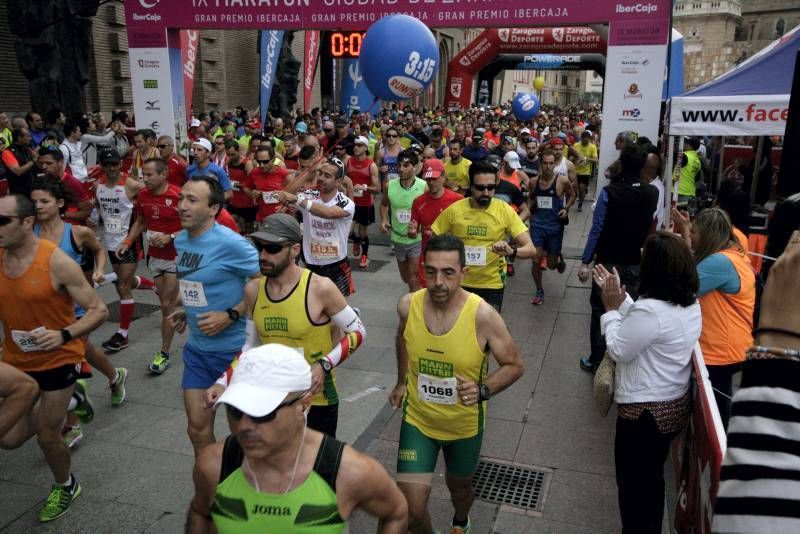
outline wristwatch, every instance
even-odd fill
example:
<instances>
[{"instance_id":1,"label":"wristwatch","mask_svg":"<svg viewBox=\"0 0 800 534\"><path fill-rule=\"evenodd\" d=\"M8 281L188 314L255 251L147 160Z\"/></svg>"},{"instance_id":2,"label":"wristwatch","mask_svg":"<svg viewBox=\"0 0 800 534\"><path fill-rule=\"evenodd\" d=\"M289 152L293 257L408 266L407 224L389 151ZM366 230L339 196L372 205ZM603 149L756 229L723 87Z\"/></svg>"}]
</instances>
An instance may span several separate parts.
<instances>
[{"instance_id":1,"label":"wristwatch","mask_svg":"<svg viewBox=\"0 0 800 534\"><path fill-rule=\"evenodd\" d=\"M512 249L512 254L511 252L510 256L515 256L517 253L518 247L515 245L517 244L510 244L510 248Z\"/></svg>"},{"instance_id":2,"label":"wristwatch","mask_svg":"<svg viewBox=\"0 0 800 534\"><path fill-rule=\"evenodd\" d=\"M65 344L71 341L73 338L72 334L66 329L61 329L60 331L62 338L62 344Z\"/></svg>"},{"instance_id":3,"label":"wristwatch","mask_svg":"<svg viewBox=\"0 0 800 534\"><path fill-rule=\"evenodd\" d=\"M236 321L239 320L240 316L239 312L233 308L229 308L225 310L232 321Z\"/></svg>"},{"instance_id":4,"label":"wristwatch","mask_svg":"<svg viewBox=\"0 0 800 534\"><path fill-rule=\"evenodd\" d=\"M172 241L174 241L176 237L176 233L173 233L169 234L169 236L170 237Z\"/></svg>"},{"instance_id":5,"label":"wristwatch","mask_svg":"<svg viewBox=\"0 0 800 534\"><path fill-rule=\"evenodd\" d=\"M325 373L329 373L332 371L333 367L329 360L328 359L324 357L317 361L321 364L320 365Z\"/></svg>"},{"instance_id":6,"label":"wristwatch","mask_svg":"<svg viewBox=\"0 0 800 534\"><path fill-rule=\"evenodd\" d=\"M491 392L487 384L481 383L483 384L479 384L479 396L481 401L485 401L490 399L491 395Z\"/></svg>"}]
</instances>

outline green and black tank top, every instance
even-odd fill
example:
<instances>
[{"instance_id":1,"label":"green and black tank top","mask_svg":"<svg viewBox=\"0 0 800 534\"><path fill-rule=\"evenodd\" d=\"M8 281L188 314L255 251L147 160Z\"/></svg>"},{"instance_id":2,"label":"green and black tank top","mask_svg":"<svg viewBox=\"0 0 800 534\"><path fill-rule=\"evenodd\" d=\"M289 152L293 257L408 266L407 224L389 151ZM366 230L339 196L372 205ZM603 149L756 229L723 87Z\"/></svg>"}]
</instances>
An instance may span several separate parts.
<instances>
[{"instance_id":1,"label":"green and black tank top","mask_svg":"<svg viewBox=\"0 0 800 534\"><path fill-rule=\"evenodd\" d=\"M324 435L312 470L302 484L286 494L270 494L256 491L246 478L242 470L243 452L234 435L229 435L224 444L220 478L211 512L213 521L220 534L262 533L339 534L344 530L346 524L339 514L335 490L335 484L344 447L343 443Z\"/></svg>"}]
</instances>

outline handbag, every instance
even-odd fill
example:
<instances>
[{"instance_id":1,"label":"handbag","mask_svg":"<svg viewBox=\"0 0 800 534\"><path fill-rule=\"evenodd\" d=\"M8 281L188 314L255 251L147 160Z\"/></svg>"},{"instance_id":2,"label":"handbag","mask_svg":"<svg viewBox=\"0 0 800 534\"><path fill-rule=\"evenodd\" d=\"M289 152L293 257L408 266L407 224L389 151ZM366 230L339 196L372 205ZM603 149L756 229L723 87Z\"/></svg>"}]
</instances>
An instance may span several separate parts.
<instances>
[{"instance_id":1,"label":"handbag","mask_svg":"<svg viewBox=\"0 0 800 534\"><path fill-rule=\"evenodd\" d=\"M609 411L613 402L614 394L614 381L616 364L612 358L606 353L596 372L594 377L593 390L596 404L601 416L605 417Z\"/></svg>"}]
</instances>

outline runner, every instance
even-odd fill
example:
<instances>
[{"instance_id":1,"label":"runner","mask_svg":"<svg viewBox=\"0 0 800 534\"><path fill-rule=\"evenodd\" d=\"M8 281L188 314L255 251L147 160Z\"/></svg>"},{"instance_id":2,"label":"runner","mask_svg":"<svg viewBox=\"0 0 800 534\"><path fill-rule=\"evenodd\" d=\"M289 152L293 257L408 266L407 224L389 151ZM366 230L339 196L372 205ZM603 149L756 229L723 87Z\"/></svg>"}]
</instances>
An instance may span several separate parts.
<instances>
[{"instance_id":1,"label":"runner","mask_svg":"<svg viewBox=\"0 0 800 534\"><path fill-rule=\"evenodd\" d=\"M591 142L592 134L590 131L584 131L581 135L581 142L574 145L573 148L578 154L579 158L575 167L576 177L578 185L578 212L582 211L583 202L587 192L593 169L598 161L598 154L597 147Z\"/></svg>"},{"instance_id":2,"label":"runner","mask_svg":"<svg viewBox=\"0 0 800 534\"><path fill-rule=\"evenodd\" d=\"M33 229L34 235L44 240L54 243L80 266L88 283L101 284L105 282L106 253L92 230L87 227L63 222L60 216L64 203L65 190L62 182L49 178L38 178L32 185L31 198L36 208L36 223ZM107 377L112 406L121 406L126 394L125 385L128 371L124 368L115 368L105 354L90 343L88 337L82 338L85 346L85 356L89 363ZM92 418L88 411L92 411L91 402L87 400L86 411L82 411L80 415L70 412L62 429L65 442L70 449L84 437L79 421L82 417L87 424ZM80 319L84 313L83 307L75 306L75 319Z\"/></svg>"},{"instance_id":3,"label":"runner","mask_svg":"<svg viewBox=\"0 0 800 534\"><path fill-rule=\"evenodd\" d=\"M416 177L415 170L419 162L418 155L412 149L402 151L398 157L400 173L399 178L389 181L386 187L386 194L381 197L381 232L391 234L391 241L394 246L394 252L402 280L406 283L412 292L419 288L418 274L421 240L421 236L409 237L408 226L411 220L411 210L414 200L426 191L426 182Z\"/></svg>"},{"instance_id":4,"label":"runner","mask_svg":"<svg viewBox=\"0 0 800 534\"><path fill-rule=\"evenodd\" d=\"M331 158L320 165L317 175L318 197L312 197L304 193L291 193L284 191L279 193L279 200L286 206L295 205L302 214L303 224L303 260L309 270L316 274L330 278L336 285L342 294L347 297L355 291L348 259L348 237L355 210L355 203L339 190L345 175L344 165L337 158Z\"/></svg>"},{"instance_id":5,"label":"runner","mask_svg":"<svg viewBox=\"0 0 800 534\"><path fill-rule=\"evenodd\" d=\"M352 180L354 193L353 199L355 204L354 221L357 227L357 235L354 239L353 250L353 255L360 258L359 268L365 269L369 266L369 239L367 230L370 224L375 223L375 212L373 196L381 193L381 185L377 166L367 155L369 143L366 137L360 136L355 139L353 148L354 154L346 163L346 175Z\"/></svg>"},{"instance_id":6,"label":"runner","mask_svg":"<svg viewBox=\"0 0 800 534\"><path fill-rule=\"evenodd\" d=\"M463 277L464 288L479 295L499 311L501 310L506 276L506 257L516 255L521 259L530 258L538 262L536 251L531 241L527 228L511 206L501 201L494 201L493 197L499 182L495 167L484 161L472 163L469 172L472 195L454 203L442 212L432 226L432 233L438 235L450 233L463 240L466 248L468 269ZM514 245L505 241L508 234L514 241Z\"/></svg>"},{"instance_id":7,"label":"runner","mask_svg":"<svg viewBox=\"0 0 800 534\"><path fill-rule=\"evenodd\" d=\"M485 160L498 167L497 175L499 179L494 195L495 199L501 200L510 205L524 223L529 220L530 214L523 191L527 190L529 178L520 169L519 158L515 151L509 150L500 162L498 156L492 154ZM515 275L514 261L515 255L506 258L506 273L509 277Z\"/></svg>"},{"instance_id":8,"label":"runner","mask_svg":"<svg viewBox=\"0 0 800 534\"><path fill-rule=\"evenodd\" d=\"M165 135L158 137L157 146L161 159L167 163L168 169L168 178L169 183L174 185L179 188L189 179L186 173L187 167L186 161L174 151L174 141L172 137Z\"/></svg>"},{"instance_id":9,"label":"runner","mask_svg":"<svg viewBox=\"0 0 800 534\"><path fill-rule=\"evenodd\" d=\"M112 149L101 152L98 157L105 175L105 180L98 184L96 191L97 207L103 221L103 242L109 255L113 269L117 276L115 283L116 290L120 298L120 320L118 329L102 346L108 353L115 353L128 347L129 343L128 330L132 321L135 307L132 289L154 289L156 285L150 280L135 276L139 258L139 247L133 247L133 242L126 242L129 248L124 255L117 255L117 250L120 245L125 240L133 220L134 212L134 202L139 191L145 186L121 172L120 155Z\"/></svg>"},{"instance_id":10,"label":"runner","mask_svg":"<svg viewBox=\"0 0 800 534\"><path fill-rule=\"evenodd\" d=\"M463 141L457 138L449 142L449 159L445 164L445 169L446 179L445 186L449 189L463 195L469 190L469 167L471 162L462 156Z\"/></svg>"},{"instance_id":11,"label":"runner","mask_svg":"<svg viewBox=\"0 0 800 534\"><path fill-rule=\"evenodd\" d=\"M397 307L400 320L397 332L398 381L389 398L392 408L403 407L397 462L397 482L408 502L411 532L428 534L433 532L427 507L432 479L440 449L444 452L446 467L445 477L455 511L450 532L461 534L470 532L469 511L475 497L472 487L472 477L478 463L485 421L485 401L514 383L524 372L524 363L500 314L478 296L460 288L467 273L464 242L451 235L437 235L428 242L424 262L427 289L402 296ZM500 367L487 376L487 351L491 352Z\"/></svg>"},{"instance_id":12,"label":"runner","mask_svg":"<svg viewBox=\"0 0 800 534\"><path fill-rule=\"evenodd\" d=\"M566 265L561 255L564 230L564 221L568 220L569 210L574 202L575 196L567 176L563 175L556 176L553 170L555 166L555 155L551 149L545 149L541 157L541 176L530 181L530 199L532 218L530 232L533 243L540 258L547 253L547 268L557 269L560 274L565 271ZM534 261L531 266L533 279L537 289L535 296L530 300L533 305L542 305L544 294L542 282L542 270L540 262Z\"/></svg>"},{"instance_id":13,"label":"runner","mask_svg":"<svg viewBox=\"0 0 800 534\"><path fill-rule=\"evenodd\" d=\"M431 226L441 212L454 202L464 199L461 195L444 187L445 179L445 167L439 159L430 159L423 164L422 177L427 184L428 190L414 200L411 212L411 219L408 230L409 237L415 237L421 233L421 252L418 269L418 279L420 287L426 287L422 262L426 246L431 234Z\"/></svg>"},{"instance_id":14,"label":"runner","mask_svg":"<svg viewBox=\"0 0 800 534\"><path fill-rule=\"evenodd\" d=\"M215 415L204 407L204 393L227 368L243 344L245 336L245 322L239 315L244 312L243 289L248 277L258 274L258 260L256 251L243 237L215 222L215 217L222 206L224 196L219 182L211 177L200 176L187 182L181 190L178 207L183 231L177 234L174 244L177 254L176 264L180 295L183 307L169 316L178 332L182 332L188 324L189 334L183 350L184 370L182 381L183 394L188 420L188 434L196 454L201 448L214 442L213 420Z\"/></svg>"},{"instance_id":15,"label":"runner","mask_svg":"<svg viewBox=\"0 0 800 534\"><path fill-rule=\"evenodd\" d=\"M376 162L380 172L381 185L385 189L387 182L399 176L399 166L397 158L403 149L399 142L399 131L396 127L391 127L382 135L381 148L376 151Z\"/></svg>"},{"instance_id":16,"label":"runner","mask_svg":"<svg viewBox=\"0 0 800 534\"><path fill-rule=\"evenodd\" d=\"M268 216L281 210L282 206L278 198L279 194L286 186L289 173L286 168L277 166L274 148L269 144L258 150L256 154L256 160L257 166L251 171L242 185L243 192L256 203L257 211L255 219L258 223Z\"/></svg>"},{"instance_id":17,"label":"runner","mask_svg":"<svg viewBox=\"0 0 800 534\"><path fill-rule=\"evenodd\" d=\"M186 531L191 533L220 532L310 532L341 533L356 507L379 519L379 532L386 534L406 534L408 512L404 497L381 465L373 459L330 437L307 427L306 420L311 402L312 373L307 362L294 350L272 343L252 350L242 356L243 363L233 372L231 385L216 404L225 404L231 435L223 442L216 443L201 452L194 468L195 495L189 507Z\"/></svg>"},{"instance_id":18,"label":"runner","mask_svg":"<svg viewBox=\"0 0 800 534\"><path fill-rule=\"evenodd\" d=\"M259 253L261 274L265 277L249 281L245 288L245 308L247 316L247 336L242 352L261 344L278 343L301 350L312 369L312 386L308 392L313 396L308 418L309 428L336 437L339 398L336 386L334 368L346 360L364 341L366 333L363 323L330 279L316 275L298 265L297 260L301 252L302 230L300 225L291 215L278 213L265 218L257 232L250 235ZM227 375L223 375L206 399L214 401L227 383ZM334 344L334 339L343 334L339 342Z\"/></svg>"},{"instance_id":19,"label":"runner","mask_svg":"<svg viewBox=\"0 0 800 534\"><path fill-rule=\"evenodd\" d=\"M3 448L17 448L35 434L55 481L49 496L37 517L40 522L53 521L68 511L72 501L80 495L81 487L70 471L71 459L69 450L60 435L67 409L83 409L87 398L85 388L76 391L75 384L80 364L84 357L84 347L80 338L101 325L108 315L106 307L85 279L78 265L53 243L38 238L32 233L36 211L32 202L20 194L0 198L0 319L3 324L3 361L35 378L41 391L37 410L30 409L3 438ZM74 304L80 305L85 311L83 317L75 322ZM74 391L78 398L72 401Z\"/></svg>"},{"instance_id":20,"label":"runner","mask_svg":"<svg viewBox=\"0 0 800 534\"><path fill-rule=\"evenodd\" d=\"M531 138L523 145L519 145L523 148L524 154L520 158L521 170L531 179L539 175L540 166L540 162L538 153L539 149L539 143L535 138Z\"/></svg>"},{"instance_id":21,"label":"runner","mask_svg":"<svg viewBox=\"0 0 800 534\"><path fill-rule=\"evenodd\" d=\"M63 216L64 221L85 225L92 210L92 200L83 185L65 167L62 151L56 146L43 146L39 152L37 163L43 174L49 177L57 179L63 182L67 193L67 203L65 207L66 211Z\"/></svg>"},{"instance_id":22,"label":"runner","mask_svg":"<svg viewBox=\"0 0 800 534\"><path fill-rule=\"evenodd\" d=\"M190 180L205 176L211 176L215 178L221 186L224 192L224 197L226 201L232 196L233 192L229 177L226 171L210 161L212 150L211 142L206 139L202 138L192 143L195 159L193 163L187 169L187 175Z\"/></svg>"},{"instance_id":23,"label":"runner","mask_svg":"<svg viewBox=\"0 0 800 534\"><path fill-rule=\"evenodd\" d=\"M144 162L142 171L145 188L139 192L135 209L136 217L128 232L127 236L118 246L114 254L119 258L124 257L130 252L130 244L139 241L141 235L145 233L148 246L146 263L156 287L162 315L161 328L162 349L155 353L147 369L156 374L162 374L170 365L169 359L174 328L168 318L173 313L178 297L178 287L175 262L176 252L173 244L177 235L181 230L181 223L178 209L180 189L168 181L168 169L163 160L153 158Z\"/></svg>"},{"instance_id":24,"label":"runner","mask_svg":"<svg viewBox=\"0 0 800 534\"><path fill-rule=\"evenodd\" d=\"M243 185L247 182L248 176L254 168L253 162L243 156L238 142L234 140L227 140L226 149L228 160L228 165L227 169L233 192L228 205L228 210L236 221L240 233L246 233L251 231L256 217L257 208L254 200L244 192Z\"/></svg>"}]
</instances>

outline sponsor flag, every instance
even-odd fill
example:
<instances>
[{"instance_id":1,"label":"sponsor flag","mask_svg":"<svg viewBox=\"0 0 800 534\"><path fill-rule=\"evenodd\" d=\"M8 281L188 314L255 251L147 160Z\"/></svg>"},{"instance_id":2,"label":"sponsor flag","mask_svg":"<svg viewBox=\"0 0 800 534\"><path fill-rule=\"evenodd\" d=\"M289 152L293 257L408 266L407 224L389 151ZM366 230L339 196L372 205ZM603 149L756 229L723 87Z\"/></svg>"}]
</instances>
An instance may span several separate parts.
<instances>
[{"instance_id":1,"label":"sponsor flag","mask_svg":"<svg viewBox=\"0 0 800 534\"><path fill-rule=\"evenodd\" d=\"M310 108L312 91L320 40L320 31L313 30L306 30L305 35L304 60L304 111L308 112Z\"/></svg>"},{"instance_id":2,"label":"sponsor flag","mask_svg":"<svg viewBox=\"0 0 800 534\"><path fill-rule=\"evenodd\" d=\"M184 102L187 127L190 126L194 83L194 77L196 60L198 52L199 40L199 30L181 30L180 35L181 59L183 75L183 80Z\"/></svg>"},{"instance_id":3,"label":"sponsor flag","mask_svg":"<svg viewBox=\"0 0 800 534\"><path fill-rule=\"evenodd\" d=\"M363 80L358 59L347 59L343 61L344 75L342 81L342 88L340 105L348 117L354 111L358 111L361 113L370 113L374 116L380 109L380 102L367 87Z\"/></svg>"},{"instance_id":4,"label":"sponsor flag","mask_svg":"<svg viewBox=\"0 0 800 534\"><path fill-rule=\"evenodd\" d=\"M277 67L277 63L283 41L284 30L262 30L260 37L260 115L261 123L265 124Z\"/></svg>"}]
</instances>

